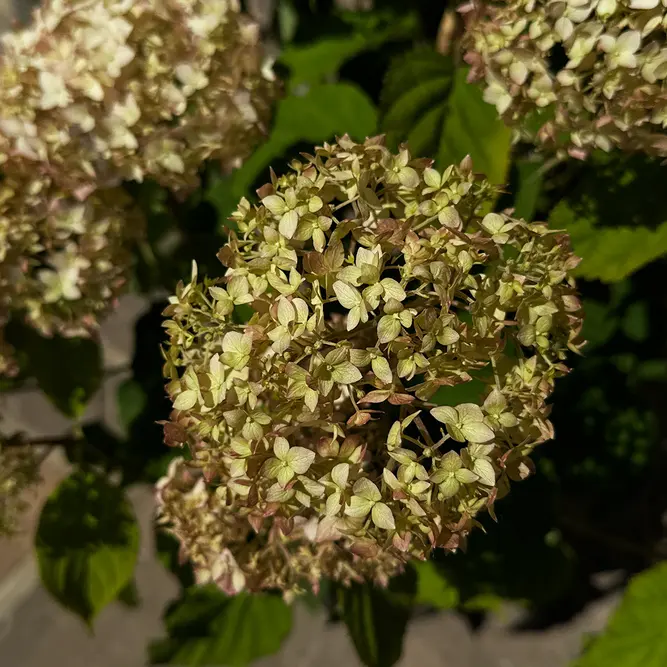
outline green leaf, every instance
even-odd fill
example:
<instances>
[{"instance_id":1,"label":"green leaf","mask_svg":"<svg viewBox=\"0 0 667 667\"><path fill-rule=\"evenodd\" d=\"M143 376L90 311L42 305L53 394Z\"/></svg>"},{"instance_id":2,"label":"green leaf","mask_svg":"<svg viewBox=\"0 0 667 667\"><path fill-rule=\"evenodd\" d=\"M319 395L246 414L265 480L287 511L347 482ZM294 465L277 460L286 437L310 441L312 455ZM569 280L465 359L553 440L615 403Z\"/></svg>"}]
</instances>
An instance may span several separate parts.
<instances>
[{"instance_id":1,"label":"green leaf","mask_svg":"<svg viewBox=\"0 0 667 667\"><path fill-rule=\"evenodd\" d=\"M277 12L277 16L280 39L282 44L287 44L291 42L296 33L299 21L299 15L291 0L282 0L278 3Z\"/></svg>"},{"instance_id":2,"label":"green leaf","mask_svg":"<svg viewBox=\"0 0 667 667\"><path fill-rule=\"evenodd\" d=\"M43 337L32 329L13 321L7 328L7 339L17 350L22 371L36 379L39 386L56 408L69 418L78 419L83 415L87 403L100 387L102 378L102 362L100 346L94 340L81 338L66 338L56 335L50 338Z\"/></svg>"},{"instance_id":3,"label":"green leaf","mask_svg":"<svg viewBox=\"0 0 667 667\"><path fill-rule=\"evenodd\" d=\"M304 45L291 45L284 50L278 61L290 68L290 88L303 84L318 84L335 75L345 62L362 52L375 49L388 41L410 36L417 24L416 14L403 12L398 17L392 11L377 17L379 23L371 30L357 30L343 36L326 37Z\"/></svg>"},{"instance_id":4,"label":"green leaf","mask_svg":"<svg viewBox=\"0 0 667 667\"><path fill-rule=\"evenodd\" d=\"M362 34L354 34L346 36L325 38L305 45L296 45L290 46L283 51L279 61L290 68L290 88L303 83L311 84L321 83L329 76L335 74L346 60L356 55L367 48L366 40Z\"/></svg>"},{"instance_id":5,"label":"green leaf","mask_svg":"<svg viewBox=\"0 0 667 667\"><path fill-rule=\"evenodd\" d=\"M667 222L654 231L644 228L617 227L613 229L596 227L585 220L575 219L571 211L560 203L549 218L553 228L563 228L568 231L575 254L584 259L575 271L575 275L588 279L598 279L604 282L613 282L621 280L630 275L640 268L667 253Z\"/></svg>"},{"instance_id":6,"label":"green leaf","mask_svg":"<svg viewBox=\"0 0 667 667\"><path fill-rule=\"evenodd\" d=\"M488 385L480 380L472 378L472 380L452 386L446 386L439 388L430 401L440 406L448 406L455 407L462 403L481 403L484 394L488 387Z\"/></svg>"},{"instance_id":7,"label":"green leaf","mask_svg":"<svg viewBox=\"0 0 667 667\"><path fill-rule=\"evenodd\" d=\"M273 595L242 593L231 598L226 596L214 585L186 589L180 599L170 605L165 615L165 624L169 638L153 641L149 648L150 664L175 664L180 666L221 665L232 667L242 667L261 657L275 653L290 632L292 624L292 610L281 598Z\"/></svg>"},{"instance_id":8,"label":"green leaf","mask_svg":"<svg viewBox=\"0 0 667 667\"><path fill-rule=\"evenodd\" d=\"M471 156L475 172L484 174L492 184L502 184L506 182L510 158L511 138L511 131L498 117L495 108L483 101L481 88L467 82L468 68L460 68L455 71L453 88L448 101L448 108L443 127L437 159L440 167L445 169L448 165L458 163L467 155Z\"/></svg>"},{"instance_id":9,"label":"green leaf","mask_svg":"<svg viewBox=\"0 0 667 667\"><path fill-rule=\"evenodd\" d=\"M127 607L132 608L140 607L141 601L137 588L136 583L133 578L120 592L117 599L120 602Z\"/></svg>"},{"instance_id":10,"label":"green leaf","mask_svg":"<svg viewBox=\"0 0 667 667\"><path fill-rule=\"evenodd\" d=\"M648 305L647 301L638 301L629 305L623 318L622 325L623 333L632 340L638 343L646 341L650 334L650 321Z\"/></svg>"},{"instance_id":11,"label":"green leaf","mask_svg":"<svg viewBox=\"0 0 667 667\"><path fill-rule=\"evenodd\" d=\"M414 563L414 567L417 573L417 593L415 601L417 604L428 605L440 609L453 609L459 604L459 594L457 588L450 583L444 574L439 571L435 563L431 561L418 562L418 561Z\"/></svg>"},{"instance_id":12,"label":"green leaf","mask_svg":"<svg viewBox=\"0 0 667 667\"><path fill-rule=\"evenodd\" d=\"M574 667L664 667L667 663L667 634L666 630L667 608L667 563L662 563L640 574L632 579L619 606L602 635L595 639L582 657L574 663Z\"/></svg>"},{"instance_id":13,"label":"green leaf","mask_svg":"<svg viewBox=\"0 0 667 667\"><path fill-rule=\"evenodd\" d=\"M448 97L452 85L453 65L450 59L430 49L422 48L396 58L391 65L386 75L381 96L381 107L382 111L381 130L387 134L387 146L395 150L400 143L407 141L413 154L417 156L435 156L441 141L441 134L448 105Z\"/></svg>"},{"instance_id":14,"label":"green leaf","mask_svg":"<svg viewBox=\"0 0 667 667\"><path fill-rule=\"evenodd\" d=\"M664 172L658 162L639 156L596 155L592 156L565 195L553 210L549 218L550 225L556 229L564 229L569 233L574 251L583 260L574 273L588 279L597 279L607 283L619 281L661 256L667 253L667 203L662 195Z\"/></svg>"},{"instance_id":15,"label":"green leaf","mask_svg":"<svg viewBox=\"0 0 667 667\"><path fill-rule=\"evenodd\" d=\"M153 530L157 558L162 565L166 569L176 576L183 588L188 588L194 585L195 579L192 566L189 561L183 561L180 552L180 544L176 538L167 532L161 527L154 525Z\"/></svg>"},{"instance_id":16,"label":"green leaf","mask_svg":"<svg viewBox=\"0 0 667 667\"><path fill-rule=\"evenodd\" d=\"M392 581L389 590L383 590L368 584L354 584L349 588L338 588L338 598L342 616L361 661L368 667L390 667L398 662L402 652L403 638L410 616L410 606L413 601L416 590L416 579L403 576Z\"/></svg>"},{"instance_id":17,"label":"green leaf","mask_svg":"<svg viewBox=\"0 0 667 667\"><path fill-rule=\"evenodd\" d=\"M48 499L42 511L35 540L35 545L41 580L46 589L65 607L78 615L90 626L101 609L117 598L132 581L139 545L139 530L131 507L122 490L110 485L105 478L90 472L78 472L63 481Z\"/></svg>"},{"instance_id":18,"label":"green leaf","mask_svg":"<svg viewBox=\"0 0 667 667\"><path fill-rule=\"evenodd\" d=\"M540 160L530 159L523 159L515 162L518 180L518 188L514 203L515 210L514 215L517 218L522 218L529 222L532 221L537 205L543 182L543 172L544 162Z\"/></svg>"},{"instance_id":19,"label":"green leaf","mask_svg":"<svg viewBox=\"0 0 667 667\"><path fill-rule=\"evenodd\" d=\"M147 401L147 397L145 392L141 385L135 380L131 378L124 381L118 388L117 398L118 414L118 418L122 427L127 430L142 412L146 406Z\"/></svg>"},{"instance_id":20,"label":"green leaf","mask_svg":"<svg viewBox=\"0 0 667 667\"><path fill-rule=\"evenodd\" d=\"M317 144L347 133L355 140L362 140L376 131L377 121L377 112L372 102L364 92L352 84L340 83L314 86L303 96L292 95L285 98L278 104L272 130L269 137L240 168L227 177L213 178L206 192L206 200L217 208L221 220L226 220L236 207L241 197L247 196L252 185L274 160L280 157L292 146L302 141Z\"/></svg>"},{"instance_id":21,"label":"green leaf","mask_svg":"<svg viewBox=\"0 0 667 667\"><path fill-rule=\"evenodd\" d=\"M583 304L584 314L585 314L582 333L583 338L587 341L586 350L588 353L594 348L604 344L611 339L618 328L619 324L619 319L614 313L612 308L606 303L590 299L584 299Z\"/></svg>"}]
</instances>

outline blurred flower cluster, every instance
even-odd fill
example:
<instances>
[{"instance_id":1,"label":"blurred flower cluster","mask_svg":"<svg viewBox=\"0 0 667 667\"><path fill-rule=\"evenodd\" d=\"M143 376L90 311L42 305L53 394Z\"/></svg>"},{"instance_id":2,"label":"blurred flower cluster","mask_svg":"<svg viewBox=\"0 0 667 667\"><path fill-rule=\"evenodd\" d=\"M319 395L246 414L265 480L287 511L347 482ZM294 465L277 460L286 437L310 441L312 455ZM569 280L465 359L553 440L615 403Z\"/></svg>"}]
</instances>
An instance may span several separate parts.
<instances>
[{"instance_id":1,"label":"blurred flower cluster","mask_svg":"<svg viewBox=\"0 0 667 667\"><path fill-rule=\"evenodd\" d=\"M85 335L113 305L127 279L133 244L143 236L143 216L122 188L123 181L141 181L148 177L176 192L186 192L196 186L202 161L217 160L225 171L237 166L262 135L274 89L271 72L263 66L257 25L240 13L238 0L47 0L28 28L3 37L0 61L0 289L0 374L12 374L16 369L10 348L1 333L12 312L22 312L29 323L45 334ZM0 455L0 533L9 529L9 520L18 508L18 495L32 473L25 450L13 448Z\"/></svg>"},{"instance_id":2,"label":"blurred flower cluster","mask_svg":"<svg viewBox=\"0 0 667 667\"><path fill-rule=\"evenodd\" d=\"M425 559L436 546L453 551L463 545L479 514L508 492L509 483L531 473L530 451L553 435L545 402L557 377L567 372L565 353L580 349L581 309L569 271L577 264L564 234L499 213L485 213L497 190L474 172L469 158L438 173L427 159L414 159L404 146L396 156L386 149L380 136L357 145L346 136L291 164L292 171L259 189L259 206L242 199L233 219L238 228L217 256L227 268L225 279L199 282L195 266L190 282L179 285L167 308L165 370L174 411L164 426L166 444L184 448L188 456L176 459L157 487L161 521L181 541L183 556L191 558L200 581L215 581L226 593L277 587L290 597L328 577L345 583L367 577L383 584L410 559ZM244 325L238 311L249 305L255 313Z\"/></svg>"},{"instance_id":3,"label":"blurred flower cluster","mask_svg":"<svg viewBox=\"0 0 667 667\"><path fill-rule=\"evenodd\" d=\"M591 149L641 151L661 156L667 155L667 93L665 87L667 72L667 2L663 0L511 0L507 2L483 2L472 0L461 8L466 17L467 29L464 44L472 78L485 80L485 97L521 137L582 159Z\"/></svg>"},{"instance_id":4,"label":"blurred flower cluster","mask_svg":"<svg viewBox=\"0 0 667 667\"><path fill-rule=\"evenodd\" d=\"M39 481L38 465L34 448L20 446L20 441L15 439L3 442L0 438L0 538L10 536L16 531L18 518L21 512L25 507L25 501L22 495L25 490Z\"/></svg>"},{"instance_id":5,"label":"blurred flower cluster","mask_svg":"<svg viewBox=\"0 0 667 667\"><path fill-rule=\"evenodd\" d=\"M71 335L84 335L111 306L125 283L131 256L131 243L142 237L143 219L127 194L120 188L95 191L82 202L54 187L48 177L21 177L8 172L0 183L0 313L19 308L24 310L28 322L47 335L55 329Z\"/></svg>"},{"instance_id":6,"label":"blurred flower cluster","mask_svg":"<svg viewBox=\"0 0 667 667\"><path fill-rule=\"evenodd\" d=\"M99 316L109 309L126 278L132 245L142 233L143 219L122 189L122 181L150 178L175 191L186 192L197 185L199 168L205 159L218 160L226 171L239 164L262 134L274 88L270 71L263 69L257 26L241 14L237 0L47 0L28 28L3 37L0 64L0 157L3 175L0 184L0 320L6 319L9 309L27 312L28 320L46 334L54 330L77 336L96 326Z\"/></svg>"}]
</instances>

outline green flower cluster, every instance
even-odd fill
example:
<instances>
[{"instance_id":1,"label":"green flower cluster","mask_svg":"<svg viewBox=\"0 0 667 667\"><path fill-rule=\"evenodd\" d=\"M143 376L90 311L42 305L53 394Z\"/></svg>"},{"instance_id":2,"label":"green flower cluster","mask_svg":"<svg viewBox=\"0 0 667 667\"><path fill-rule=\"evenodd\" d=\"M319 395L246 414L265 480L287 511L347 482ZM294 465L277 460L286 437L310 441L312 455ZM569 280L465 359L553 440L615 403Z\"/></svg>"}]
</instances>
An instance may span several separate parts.
<instances>
[{"instance_id":1,"label":"green flower cluster","mask_svg":"<svg viewBox=\"0 0 667 667\"><path fill-rule=\"evenodd\" d=\"M150 178L175 191L185 192L198 184L198 170L204 160L215 159L227 170L237 166L261 137L274 91L271 72L262 65L257 26L239 12L238 0L47 0L27 29L3 36L0 63L0 162L3 174L0 183L0 322L7 319L10 309L27 312L29 322L47 334L54 330L77 336L91 329L112 305L126 279L133 245L142 233L143 219L121 188L122 181Z\"/></svg>"},{"instance_id":2,"label":"green flower cluster","mask_svg":"<svg viewBox=\"0 0 667 667\"><path fill-rule=\"evenodd\" d=\"M323 575L345 583L365 577L383 584L411 558L426 559L434 548L459 549L481 513L507 492L510 480L524 478L532 469L528 457L535 446L553 436L546 403L556 377L566 373L566 352L580 349L581 309L569 271L577 264L565 234L500 213L485 213L496 189L474 173L469 159L438 173L427 159L414 159L404 147L394 156L377 136L360 145L344 137L291 164L292 171L260 189L258 207L243 199L232 218L239 229L217 255L227 269L225 279L197 281L196 266L189 283L179 285L165 313L169 344L165 351L165 372L174 410L164 427L166 444L188 448L188 460L177 458L158 486L159 516L179 540L202 581L215 580L227 593L277 587L289 595L317 585ZM238 309L246 306L255 311L248 323L239 324ZM462 387L477 400L452 401Z\"/></svg>"},{"instance_id":3,"label":"green flower cluster","mask_svg":"<svg viewBox=\"0 0 667 667\"><path fill-rule=\"evenodd\" d=\"M500 115L524 138L578 158L584 158L591 149L641 151L661 156L667 155L667 98L665 91L667 76L667 2L663 0L511 0L507 2L469 3L462 9L466 15L467 28L464 44L473 79L485 79L485 101L495 105Z\"/></svg>"}]
</instances>

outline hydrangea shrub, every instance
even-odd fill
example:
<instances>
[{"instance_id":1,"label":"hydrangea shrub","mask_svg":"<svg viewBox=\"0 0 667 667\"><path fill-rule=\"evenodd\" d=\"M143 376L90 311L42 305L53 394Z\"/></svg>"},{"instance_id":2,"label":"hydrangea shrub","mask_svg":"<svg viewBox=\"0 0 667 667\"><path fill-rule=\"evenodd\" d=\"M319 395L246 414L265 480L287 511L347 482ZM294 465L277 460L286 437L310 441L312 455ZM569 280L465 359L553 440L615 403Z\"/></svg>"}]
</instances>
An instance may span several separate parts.
<instances>
[{"instance_id":1,"label":"hydrangea shrub","mask_svg":"<svg viewBox=\"0 0 667 667\"><path fill-rule=\"evenodd\" d=\"M583 158L591 149L640 151L659 156L667 156L665 79L667 75L667 3L663 0L511 0L507 2L479 2L475 0L462 7L468 25L464 44L473 79L484 79L486 101L495 105L499 113L522 137L560 151L568 151L571 156Z\"/></svg>"},{"instance_id":2,"label":"hydrangea shrub","mask_svg":"<svg viewBox=\"0 0 667 667\"><path fill-rule=\"evenodd\" d=\"M405 146L394 156L377 136L358 145L346 136L291 164L291 171L261 188L258 206L243 199L232 219L238 228L217 256L227 268L225 279L199 282L195 269L189 283L179 285L166 312L165 372L174 412L164 426L166 443L187 449L187 458L177 458L157 487L161 521L180 540L183 554L191 559L200 581L214 581L230 595L244 589L280 588L288 597L307 588L317 589L321 576L347 583L365 578L384 584L411 559L426 559L434 548L457 550L477 523L476 517L507 492L510 483L531 473L531 450L553 436L546 401L557 377L566 373L566 352L580 349L581 306L569 271L578 264L564 233L511 217L510 212L484 214L497 189L472 171L470 159L437 172L429 159L414 159ZM236 315L240 306L251 306L255 314L244 325ZM453 400L461 389L471 389L475 399Z\"/></svg>"}]
</instances>

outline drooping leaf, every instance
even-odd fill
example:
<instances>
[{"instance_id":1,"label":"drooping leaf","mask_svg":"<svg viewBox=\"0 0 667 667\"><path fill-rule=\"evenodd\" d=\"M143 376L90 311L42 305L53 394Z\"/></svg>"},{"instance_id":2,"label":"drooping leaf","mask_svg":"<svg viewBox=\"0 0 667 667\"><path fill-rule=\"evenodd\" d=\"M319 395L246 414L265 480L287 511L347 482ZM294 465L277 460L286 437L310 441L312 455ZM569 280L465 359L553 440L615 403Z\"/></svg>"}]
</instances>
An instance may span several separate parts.
<instances>
[{"instance_id":1,"label":"drooping leaf","mask_svg":"<svg viewBox=\"0 0 667 667\"><path fill-rule=\"evenodd\" d=\"M121 489L111 486L105 478L91 472L76 472L61 483L48 499L42 511L35 540L35 545L40 575L43 585L60 604L78 615L90 626L101 609L117 598L132 580L139 549L139 531L131 506Z\"/></svg>"},{"instance_id":2,"label":"drooping leaf","mask_svg":"<svg viewBox=\"0 0 667 667\"><path fill-rule=\"evenodd\" d=\"M387 136L387 145L394 150L401 142L408 142L413 155L424 156L435 156L439 147L448 105L448 96L452 87L453 65L450 59L430 49L422 48L396 58L388 70L384 81L381 99L381 108L382 112L381 129Z\"/></svg>"},{"instance_id":3,"label":"drooping leaf","mask_svg":"<svg viewBox=\"0 0 667 667\"><path fill-rule=\"evenodd\" d=\"M459 599L459 594L457 588L450 583L442 572L440 572L434 562L430 561L415 562L414 567L417 573L417 591L415 602L419 604L428 605L440 609L447 609L454 608L458 605Z\"/></svg>"},{"instance_id":4,"label":"drooping leaf","mask_svg":"<svg viewBox=\"0 0 667 667\"><path fill-rule=\"evenodd\" d=\"M236 207L241 197L249 195L250 188L259 175L276 159L292 146L301 141L317 144L347 133L354 139L361 140L375 132L377 124L377 112L372 102L364 92L350 83L315 85L303 96L292 95L285 98L278 104L271 134L244 164L229 177L213 179L206 192L206 199L217 208L221 220L225 221Z\"/></svg>"},{"instance_id":5,"label":"drooping leaf","mask_svg":"<svg viewBox=\"0 0 667 667\"><path fill-rule=\"evenodd\" d=\"M467 82L468 68L458 68L454 75L454 84L448 99L448 107L441 136L437 159L441 168L460 162L467 155L471 155L474 171L485 175L491 183L502 184L506 182L510 158L511 138L511 130L498 118L495 108L483 101L481 88Z\"/></svg>"},{"instance_id":6,"label":"drooping leaf","mask_svg":"<svg viewBox=\"0 0 667 667\"><path fill-rule=\"evenodd\" d=\"M232 667L242 667L263 656L275 653L291 630L292 620L292 610L281 598L273 595L242 593L231 598L224 595L216 586L210 586L187 588L181 598L170 606L165 615L165 622L168 638L155 641L149 646L150 664L171 664L190 667L216 665Z\"/></svg>"},{"instance_id":7,"label":"drooping leaf","mask_svg":"<svg viewBox=\"0 0 667 667\"><path fill-rule=\"evenodd\" d=\"M612 617L605 631L593 641L582 657L574 663L574 667L662 667L667 664L667 563L662 563L638 575L631 581L620 605Z\"/></svg>"},{"instance_id":8,"label":"drooping leaf","mask_svg":"<svg viewBox=\"0 0 667 667\"><path fill-rule=\"evenodd\" d=\"M13 321L7 329L7 340L17 349L22 371L36 379L40 388L55 406L59 410L69 418L77 419L82 416L88 402L99 388L102 380L102 361L100 347L95 340L83 338L66 338L56 335L50 338L43 337L31 328Z\"/></svg>"},{"instance_id":9,"label":"drooping leaf","mask_svg":"<svg viewBox=\"0 0 667 667\"><path fill-rule=\"evenodd\" d=\"M410 610L416 591L416 579L413 573L407 573L393 581L389 589L380 589L370 584L354 584L349 588L339 587L338 592L338 600L342 616L361 661L368 667L392 667L401 657L404 636L410 616Z\"/></svg>"},{"instance_id":10,"label":"drooping leaf","mask_svg":"<svg viewBox=\"0 0 667 667\"><path fill-rule=\"evenodd\" d=\"M590 158L573 185L553 210L548 221L554 229L564 229L569 233L574 251L582 260L575 273L585 278L611 282L622 280L640 268L667 253L667 203L662 195L664 172L658 162L641 156L596 155Z\"/></svg>"}]
</instances>

